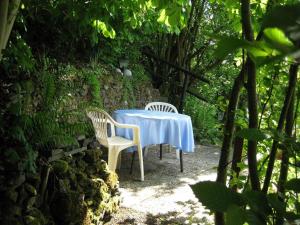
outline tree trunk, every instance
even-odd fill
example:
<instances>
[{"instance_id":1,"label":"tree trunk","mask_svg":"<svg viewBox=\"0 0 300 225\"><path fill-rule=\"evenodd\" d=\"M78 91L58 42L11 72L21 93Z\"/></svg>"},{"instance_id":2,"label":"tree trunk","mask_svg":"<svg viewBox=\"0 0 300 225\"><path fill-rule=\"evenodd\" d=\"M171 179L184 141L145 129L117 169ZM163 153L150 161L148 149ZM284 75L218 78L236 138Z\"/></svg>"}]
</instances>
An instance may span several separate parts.
<instances>
[{"instance_id":1,"label":"tree trunk","mask_svg":"<svg viewBox=\"0 0 300 225\"><path fill-rule=\"evenodd\" d=\"M280 199L283 203L285 200L285 184L287 180L287 177L289 165L289 158L290 154L289 151L288 146L284 149L283 149L281 166L280 171L280 173L278 183L278 196L280 196ZM295 92L294 90L293 94L288 110L286 118L286 122L285 131L287 137L292 138L292 134L294 121L294 110L295 96ZM276 223L278 225L282 225L284 221L283 215L277 214Z\"/></svg>"},{"instance_id":2,"label":"tree trunk","mask_svg":"<svg viewBox=\"0 0 300 225\"><path fill-rule=\"evenodd\" d=\"M235 173L238 178L239 176L240 168L238 167L238 163L240 163L242 158L243 146L244 142L244 138L239 137L235 137L234 144L234 148L232 162L232 169ZM232 190L237 191L237 185L234 185L232 188ZM237 127L236 129L237 133L240 129L240 127Z\"/></svg>"},{"instance_id":3,"label":"tree trunk","mask_svg":"<svg viewBox=\"0 0 300 225\"><path fill-rule=\"evenodd\" d=\"M236 110L238 103L241 89L243 85L244 81L245 72L243 67L238 76L235 80L234 83L231 93L228 107L227 112L225 125L224 130L224 135L219 162L217 172L217 177L216 181L224 184L226 183L227 171L227 167L230 150L234 129L234 122ZM223 213L216 212L215 215L215 224L218 225L223 225L225 224L224 220L224 216Z\"/></svg>"},{"instance_id":4,"label":"tree trunk","mask_svg":"<svg viewBox=\"0 0 300 225\"><path fill-rule=\"evenodd\" d=\"M298 69L298 65L294 64L290 66L289 77L289 82L287 91L283 106L281 112L277 127L277 132L281 134L284 125L284 121L286 117L292 97L295 89L297 77ZM268 190L273 170L274 166L275 158L278 146L278 142L277 140L273 140L272 148L271 149L270 156L266 173L263 188L263 192L267 194Z\"/></svg>"},{"instance_id":5,"label":"tree trunk","mask_svg":"<svg viewBox=\"0 0 300 225\"><path fill-rule=\"evenodd\" d=\"M258 115L257 104L256 81L256 67L253 61L249 57L246 63L247 77L247 90L248 98L249 120L249 128L256 129L258 128ZM254 190L260 190L260 184L257 169L257 160L256 156L257 150L257 142L249 140L248 143L248 149L247 153L248 159L249 174L252 188ZM243 30L246 40L250 41L250 42L254 41L254 37L251 23L250 6L250 0L241 0L241 6L242 24Z\"/></svg>"}]
</instances>

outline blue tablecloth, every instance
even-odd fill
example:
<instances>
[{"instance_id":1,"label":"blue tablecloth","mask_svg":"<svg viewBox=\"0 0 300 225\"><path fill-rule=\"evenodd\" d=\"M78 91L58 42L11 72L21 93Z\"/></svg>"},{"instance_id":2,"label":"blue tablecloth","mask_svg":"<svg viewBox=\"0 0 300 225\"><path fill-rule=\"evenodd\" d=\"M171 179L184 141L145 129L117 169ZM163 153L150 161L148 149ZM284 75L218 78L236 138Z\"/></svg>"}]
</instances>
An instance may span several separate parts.
<instances>
[{"instance_id":1,"label":"blue tablecloth","mask_svg":"<svg viewBox=\"0 0 300 225\"><path fill-rule=\"evenodd\" d=\"M173 146L186 152L194 152L194 141L192 125L191 118L187 115L165 112L142 110L118 110L114 112L113 116L116 121L120 123L133 124L140 126L141 144L143 148L148 145L157 144L169 144ZM122 136L129 139L132 139L132 129L124 129L118 128L116 132L118 136Z\"/></svg>"}]
</instances>

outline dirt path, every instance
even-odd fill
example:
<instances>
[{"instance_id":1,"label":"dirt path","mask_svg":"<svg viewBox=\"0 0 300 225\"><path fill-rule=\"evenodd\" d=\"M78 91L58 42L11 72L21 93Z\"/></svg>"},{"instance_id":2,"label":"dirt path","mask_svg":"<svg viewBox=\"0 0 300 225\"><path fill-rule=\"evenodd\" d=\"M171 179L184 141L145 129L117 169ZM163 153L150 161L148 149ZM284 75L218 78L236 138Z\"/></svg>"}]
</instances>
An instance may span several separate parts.
<instances>
[{"instance_id":1,"label":"dirt path","mask_svg":"<svg viewBox=\"0 0 300 225\"><path fill-rule=\"evenodd\" d=\"M216 174L216 168L219 157L219 149L212 146L197 146L195 153L183 154L184 168L184 172L180 173L180 166L179 161L176 157L175 151L167 152L164 149L163 160L158 159L158 147L152 147L146 159L144 159L145 173L145 182L139 182L139 165L137 159L134 163L134 171L132 175L129 174L130 161L131 159L130 154L125 154L122 160L122 167L119 174L120 178L120 189L122 200L121 207L119 211L108 224L111 225L126 224L145 225L156 225L160 224L164 225L175 224L212 224L212 217L197 200L190 189L189 184L193 184L199 181L208 180L215 180Z\"/></svg>"}]
</instances>

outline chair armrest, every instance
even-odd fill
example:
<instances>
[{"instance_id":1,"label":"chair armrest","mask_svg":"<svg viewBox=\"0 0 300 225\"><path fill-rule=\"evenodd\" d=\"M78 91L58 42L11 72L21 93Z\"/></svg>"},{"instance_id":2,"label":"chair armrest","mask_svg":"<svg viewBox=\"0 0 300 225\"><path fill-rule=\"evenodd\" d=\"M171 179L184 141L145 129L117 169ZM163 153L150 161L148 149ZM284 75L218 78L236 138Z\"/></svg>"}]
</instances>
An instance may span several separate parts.
<instances>
[{"instance_id":1,"label":"chair armrest","mask_svg":"<svg viewBox=\"0 0 300 225\"><path fill-rule=\"evenodd\" d=\"M119 128L122 128L133 129L133 140L135 143L139 143L140 141L140 127L136 125L130 124L122 124L115 121L113 121L114 125Z\"/></svg>"}]
</instances>

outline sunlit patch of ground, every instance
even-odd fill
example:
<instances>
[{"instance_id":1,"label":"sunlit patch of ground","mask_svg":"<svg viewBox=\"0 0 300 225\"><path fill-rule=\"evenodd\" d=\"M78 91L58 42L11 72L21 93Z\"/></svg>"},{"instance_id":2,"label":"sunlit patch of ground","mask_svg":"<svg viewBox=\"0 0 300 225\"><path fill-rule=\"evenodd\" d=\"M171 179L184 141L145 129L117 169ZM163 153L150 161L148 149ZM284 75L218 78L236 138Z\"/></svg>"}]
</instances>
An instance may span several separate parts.
<instances>
[{"instance_id":1,"label":"sunlit patch of ground","mask_svg":"<svg viewBox=\"0 0 300 225\"><path fill-rule=\"evenodd\" d=\"M157 146L150 148L147 158L144 159L145 175L145 182L139 182L140 173L137 158L134 163L134 170L132 176L129 173L131 158L131 154L125 153L122 157L122 167L119 172L120 180L120 189L122 200L121 207L119 211L113 218L109 224L136 224L140 225L147 224L151 225L159 224L163 225L172 224L213 224L213 218L195 197L189 185L204 180L215 180L216 176L216 168L219 157L219 149L212 146L197 146L194 153L188 153L183 155L184 167L184 172L180 173L180 165L179 161L176 157L175 150L169 152L164 148L163 160L159 159Z\"/></svg>"}]
</instances>

